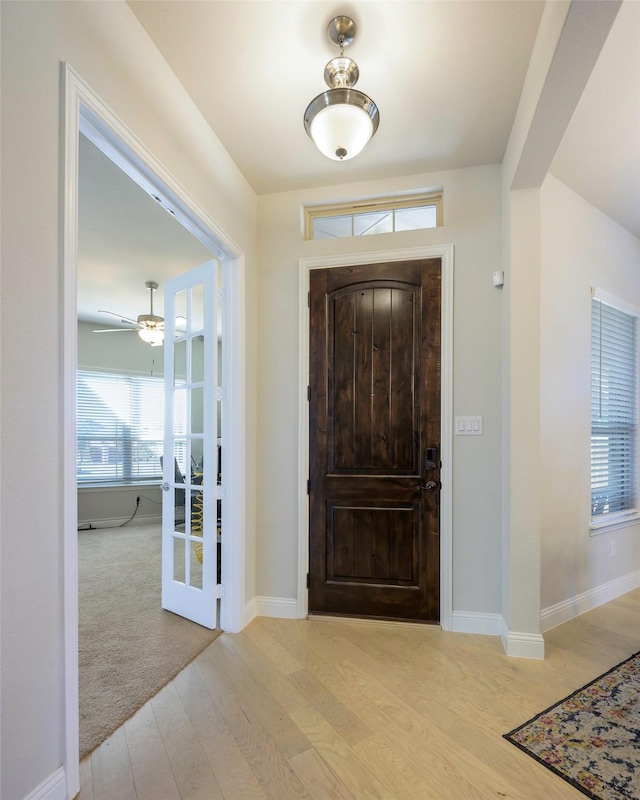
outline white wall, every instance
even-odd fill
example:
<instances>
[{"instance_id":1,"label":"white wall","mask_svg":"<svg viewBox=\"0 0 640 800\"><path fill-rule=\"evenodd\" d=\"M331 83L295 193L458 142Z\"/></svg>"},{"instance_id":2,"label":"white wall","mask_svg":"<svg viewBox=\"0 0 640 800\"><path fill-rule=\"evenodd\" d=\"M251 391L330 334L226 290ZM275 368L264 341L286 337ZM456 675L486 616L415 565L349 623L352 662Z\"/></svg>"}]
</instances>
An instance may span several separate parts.
<instances>
[{"instance_id":1,"label":"white wall","mask_svg":"<svg viewBox=\"0 0 640 800\"><path fill-rule=\"evenodd\" d=\"M1 323L2 405L1 454L2 596L1 668L2 680L2 770L0 794L4 800L21 800L62 765L64 751L62 629L61 426L61 387L60 144L61 62L67 61L245 253L247 273L247 382L248 560L253 561L254 489L256 287L256 197L152 44L125 3L18 2L1 4L2 188L2 310ZM255 589L252 573L247 576L247 595L253 596Z\"/></svg>"},{"instance_id":2,"label":"white wall","mask_svg":"<svg viewBox=\"0 0 640 800\"><path fill-rule=\"evenodd\" d=\"M640 241L550 174L542 187L541 314L541 442L542 466L542 607L547 608L640 569L640 524L590 537L590 420L591 286L595 286L640 308ZM611 540L616 542L617 557L609 557Z\"/></svg>"},{"instance_id":3,"label":"white wall","mask_svg":"<svg viewBox=\"0 0 640 800\"><path fill-rule=\"evenodd\" d=\"M541 600L543 487L548 480L542 434L542 381L546 366L542 359L541 332L545 321L541 306L543 229L541 188L618 10L618 4L615 3L546 2L502 166L505 289L503 389L503 541L502 552L503 576L502 595L503 639L508 655L543 658L545 642L540 634ZM564 209L557 208L558 220L564 220Z\"/></svg>"},{"instance_id":4,"label":"white wall","mask_svg":"<svg viewBox=\"0 0 640 800\"><path fill-rule=\"evenodd\" d=\"M295 599L297 568L297 469L299 258L350 252L365 252L450 242L455 245L454 314L454 413L461 415L481 414L484 418L484 436L457 438L454 442L453 488L454 610L496 613L500 611L500 469L501 291L492 286L492 272L501 266L500 166L491 166L259 197L260 272L259 277L259 367L258 452L257 595ZM302 234L302 204L322 203L404 191L441 188L444 192L444 228L334 240L304 241Z\"/></svg>"},{"instance_id":5,"label":"white wall","mask_svg":"<svg viewBox=\"0 0 640 800\"><path fill-rule=\"evenodd\" d=\"M152 347L140 339L135 332L99 334L92 333L97 329L109 329L111 325L79 321L78 326L78 368L121 372L126 374L162 376L164 365L164 350L162 346Z\"/></svg>"},{"instance_id":6,"label":"white wall","mask_svg":"<svg viewBox=\"0 0 640 800\"><path fill-rule=\"evenodd\" d=\"M504 241L508 256L505 260L505 325L503 329L505 362L503 366L503 434L508 443L503 447L503 465L505 506L503 510L504 536L502 555L504 582L502 589L503 643L509 655L543 658L543 642L540 636L540 410L539 300L540 286L540 189L503 192L506 227Z\"/></svg>"}]
</instances>

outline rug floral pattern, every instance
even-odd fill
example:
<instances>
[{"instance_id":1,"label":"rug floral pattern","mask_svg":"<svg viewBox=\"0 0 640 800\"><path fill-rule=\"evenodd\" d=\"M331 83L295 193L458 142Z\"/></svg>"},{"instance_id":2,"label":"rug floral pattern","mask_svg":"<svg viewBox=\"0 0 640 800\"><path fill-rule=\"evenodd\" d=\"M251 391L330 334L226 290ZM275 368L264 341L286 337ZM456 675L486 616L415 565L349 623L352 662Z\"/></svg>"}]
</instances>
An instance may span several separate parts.
<instances>
[{"instance_id":1,"label":"rug floral pattern","mask_svg":"<svg viewBox=\"0 0 640 800\"><path fill-rule=\"evenodd\" d=\"M636 653L627 660L529 721L507 734L505 738L560 776L593 800L640 800L640 653Z\"/></svg>"}]
</instances>

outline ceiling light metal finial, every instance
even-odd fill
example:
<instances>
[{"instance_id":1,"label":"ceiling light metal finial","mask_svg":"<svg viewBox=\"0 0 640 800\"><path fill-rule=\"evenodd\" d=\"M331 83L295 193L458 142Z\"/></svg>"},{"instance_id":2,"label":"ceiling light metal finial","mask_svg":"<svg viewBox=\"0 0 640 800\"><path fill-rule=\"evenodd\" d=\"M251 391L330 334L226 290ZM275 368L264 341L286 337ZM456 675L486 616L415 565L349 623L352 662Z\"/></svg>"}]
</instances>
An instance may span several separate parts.
<instances>
[{"instance_id":1,"label":"ceiling light metal finial","mask_svg":"<svg viewBox=\"0 0 640 800\"><path fill-rule=\"evenodd\" d=\"M340 47L340 56L331 59L325 67L324 78L329 89L316 97L307 107L304 117L305 130L322 153L333 160L347 160L358 154L377 131L380 116L376 104L365 94L353 88L359 77L359 69L354 60L344 56L344 48L350 46L355 39L356 31L355 23L348 16L336 16L328 25L328 35L332 43Z\"/></svg>"}]
</instances>

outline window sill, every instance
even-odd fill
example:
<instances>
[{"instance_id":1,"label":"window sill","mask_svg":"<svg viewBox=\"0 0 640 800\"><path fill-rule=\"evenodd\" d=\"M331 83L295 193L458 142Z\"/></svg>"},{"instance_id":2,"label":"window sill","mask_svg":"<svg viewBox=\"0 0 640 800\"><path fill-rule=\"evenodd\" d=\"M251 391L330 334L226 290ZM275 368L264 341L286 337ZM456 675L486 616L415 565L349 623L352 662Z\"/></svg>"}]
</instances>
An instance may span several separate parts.
<instances>
[{"instance_id":1,"label":"window sill","mask_svg":"<svg viewBox=\"0 0 640 800\"><path fill-rule=\"evenodd\" d=\"M608 515L604 518L600 517L592 520L589 527L590 535L592 536L627 527L636 524L640 522L640 511L636 510L624 514Z\"/></svg>"},{"instance_id":2,"label":"window sill","mask_svg":"<svg viewBox=\"0 0 640 800\"><path fill-rule=\"evenodd\" d=\"M129 490L134 491L141 488L155 487L160 488L161 482L161 478L156 480L144 481L133 483L122 484L114 483L82 484L77 486L78 492L88 491L92 492L111 491L125 491Z\"/></svg>"}]
</instances>

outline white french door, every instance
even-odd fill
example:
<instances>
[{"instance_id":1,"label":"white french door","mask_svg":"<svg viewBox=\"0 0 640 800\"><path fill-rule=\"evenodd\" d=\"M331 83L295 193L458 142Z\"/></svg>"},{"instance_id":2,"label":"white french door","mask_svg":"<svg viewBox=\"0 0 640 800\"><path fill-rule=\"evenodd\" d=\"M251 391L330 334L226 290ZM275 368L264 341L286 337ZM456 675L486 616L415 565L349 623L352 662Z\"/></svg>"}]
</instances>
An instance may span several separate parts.
<instances>
[{"instance_id":1,"label":"white french door","mask_svg":"<svg viewBox=\"0 0 640 800\"><path fill-rule=\"evenodd\" d=\"M219 268L216 261L211 261L168 281L164 286L164 310L165 328L164 351L165 422L163 468L162 547L162 607L211 629L217 626L218 542L218 449L218 357L217 334Z\"/></svg>"}]
</instances>

